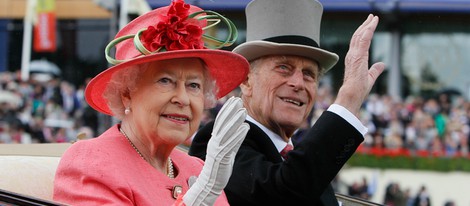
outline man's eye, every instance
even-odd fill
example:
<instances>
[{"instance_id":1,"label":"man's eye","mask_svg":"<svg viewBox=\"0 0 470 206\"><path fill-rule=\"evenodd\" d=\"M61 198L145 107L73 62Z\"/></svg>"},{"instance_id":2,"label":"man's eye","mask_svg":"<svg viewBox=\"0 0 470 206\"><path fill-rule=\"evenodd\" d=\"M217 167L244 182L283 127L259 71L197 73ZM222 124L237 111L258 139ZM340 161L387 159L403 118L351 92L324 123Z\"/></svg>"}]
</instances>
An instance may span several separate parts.
<instances>
[{"instance_id":1,"label":"man's eye","mask_svg":"<svg viewBox=\"0 0 470 206\"><path fill-rule=\"evenodd\" d=\"M315 74L313 72L309 71L305 71L303 72L305 77L313 79L315 79Z\"/></svg>"},{"instance_id":2,"label":"man's eye","mask_svg":"<svg viewBox=\"0 0 470 206\"><path fill-rule=\"evenodd\" d=\"M290 74L292 69L289 66L284 64L281 64L276 67L277 72L278 72L284 75Z\"/></svg>"},{"instance_id":3,"label":"man's eye","mask_svg":"<svg viewBox=\"0 0 470 206\"><path fill-rule=\"evenodd\" d=\"M279 68L283 70L288 70L289 69L288 66L284 65L279 65Z\"/></svg>"}]
</instances>

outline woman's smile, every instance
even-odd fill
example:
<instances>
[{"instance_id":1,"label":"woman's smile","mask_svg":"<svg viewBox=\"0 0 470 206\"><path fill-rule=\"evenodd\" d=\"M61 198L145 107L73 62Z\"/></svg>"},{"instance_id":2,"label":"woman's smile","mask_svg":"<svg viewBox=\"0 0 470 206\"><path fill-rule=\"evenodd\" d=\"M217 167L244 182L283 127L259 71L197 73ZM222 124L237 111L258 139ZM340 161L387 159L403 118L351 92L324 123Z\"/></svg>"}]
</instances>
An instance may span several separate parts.
<instances>
[{"instance_id":1,"label":"woman's smile","mask_svg":"<svg viewBox=\"0 0 470 206\"><path fill-rule=\"evenodd\" d=\"M179 114L165 114L161 115L161 116L170 121L180 124L187 124L190 120L190 118L188 116Z\"/></svg>"}]
</instances>

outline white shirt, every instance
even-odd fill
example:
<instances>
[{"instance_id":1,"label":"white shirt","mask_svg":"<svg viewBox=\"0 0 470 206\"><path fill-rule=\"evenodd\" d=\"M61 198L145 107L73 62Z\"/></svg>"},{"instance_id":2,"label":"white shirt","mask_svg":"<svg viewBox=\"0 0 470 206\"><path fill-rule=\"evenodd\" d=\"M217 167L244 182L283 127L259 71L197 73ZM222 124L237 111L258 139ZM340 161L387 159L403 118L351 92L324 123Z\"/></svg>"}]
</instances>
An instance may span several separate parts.
<instances>
[{"instance_id":1,"label":"white shirt","mask_svg":"<svg viewBox=\"0 0 470 206\"><path fill-rule=\"evenodd\" d=\"M367 129L355 115L342 106L337 104L332 104L328 109L328 111L332 112L338 115L344 119L360 132L363 136L367 133ZM251 117L251 116L247 115L246 120L251 122L256 125L264 131L269 137L279 152L289 143L289 144L293 145L291 140L290 138L288 143L284 141L279 135L270 130L266 127Z\"/></svg>"}]
</instances>

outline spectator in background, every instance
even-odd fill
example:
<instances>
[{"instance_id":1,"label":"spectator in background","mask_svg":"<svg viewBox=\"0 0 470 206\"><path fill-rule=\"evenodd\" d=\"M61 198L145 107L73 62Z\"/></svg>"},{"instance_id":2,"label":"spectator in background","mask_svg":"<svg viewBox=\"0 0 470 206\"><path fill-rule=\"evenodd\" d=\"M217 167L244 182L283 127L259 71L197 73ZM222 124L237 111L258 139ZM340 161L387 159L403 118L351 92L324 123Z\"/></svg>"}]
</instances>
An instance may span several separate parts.
<instances>
[{"instance_id":1,"label":"spectator in background","mask_svg":"<svg viewBox=\"0 0 470 206\"><path fill-rule=\"evenodd\" d=\"M81 107L80 102L80 100L79 100L75 89L74 86L69 83L65 81L61 81L63 82L60 82L60 90L62 102L62 107L64 111L65 112L71 117L75 117L75 112Z\"/></svg>"},{"instance_id":2,"label":"spectator in background","mask_svg":"<svg viewBox=\"0 0 470 206\"><path fill-rule=\"evenodd\" d=\"M455 205L454 201L450 200L449 200L445 202L444 206L455 206Z\"/></svg>"},{"instance_id":3,"label":"spectator in background","mask_svg":"<svg viewBox=\"0 0 470 206\"><path fill-rule=\"evenodd\" d=\"M385 192L384 203L385 205L390 206L406 206L407 200L406 194L402 191L399 184L395 182L391 182L387 187Z\"/></svg>"},{"instance_id":4,"label":"spectator in background","mask_svg":"<svg viewBox=\"0 0 470 206\"><path fill-rule=\"evenodd\" d=\"M425 186L423 186L425 185L421 186L417 194L414 199L413 206L429 206L431 205L430 196Z\"/></svg>"},{"instance_id":5,"label":"spectator in background","mask_svg":"<svg viewBox=\"0 0 470 206\"><path fill-rule=\"evenodd\" d=\"M360 198L365 200L369 200L372 196L375 191L376 190L372 187L375 187L375 185L370 185L368 182L366 177L363 177L360 182L355 181L352 184L348 186L348 189L347 194L351 196Z\"/></svg>"}]
</instances>

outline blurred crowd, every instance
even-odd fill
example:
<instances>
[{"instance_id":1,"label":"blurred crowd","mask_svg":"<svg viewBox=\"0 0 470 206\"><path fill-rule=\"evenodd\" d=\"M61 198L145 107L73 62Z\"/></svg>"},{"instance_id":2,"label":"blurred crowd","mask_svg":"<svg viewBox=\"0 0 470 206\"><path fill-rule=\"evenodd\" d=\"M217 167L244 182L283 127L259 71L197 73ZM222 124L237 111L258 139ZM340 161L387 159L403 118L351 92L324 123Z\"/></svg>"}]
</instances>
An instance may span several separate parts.
<instances>
[{"instance_id":1,"label":"blurred crowd","mask_svg":"<svg viewBox=\"0 0 470 206\"><path fill-rule=\"evenodd\" d=\"M427 188L424 184L419 187L416 191L413 191L409 188L403 188L399 183L395 182L389 182L386 186L384 195L381 204L389 206L431 206L432 194L430 194ZM366 200L371 200L376 191L377 184L373 178L369 183L364 176L360 181L356 181L350 184L343 182L338 175L332 183L335 192L342 194L346 194L350 196L360 198ZM454 206L456 205L454 201L450 199L445 201L444 206Z\"/></svg>"},{"instance_id":2,"label":"blurred crowd","mask_svg":"<svg viewBox=\"0 0 470 206\"><path fill-rule=\"evenodd\" d=\"M395 99L386 95L371 94L363 105L360 120L368 127L369 131L359 151L406 151L406 154L420 154L444 156L468 156L470 143L470 104L463 96L450 93L442 92L436 94L434 98L425 98L418 96L410 96L405 99ZM58 78L31 78L26 82L22 81L18 72L1 72L0 77L0 143L37 143L74 141L78 137L91 138L100 133L100 125L105 123L97 112L88 106L83 95L84 89L88 80L77 86ZM315 107L310 116L293 138L294 141L300 141L304 131L312 125L322 112L328 108L334 101L334 93L329 86L319 86ZM203 124L214 119L218 111L226 98L222 98L214 109L206 110L202 123ZM226 97L238 95L236 90Z\"/></svg>"},{"instance_id":3,"label":"blurred crowd","mask_svg":"<svg viewBox=\"0 0 470 206\"><path fill-rule=\"evenodd\" d=\"M0 74L0 143L54 143L75 141L78 136L85 138L90 138L94 136L98 129L98 114L85 103L83 94L85 82L77 88L71 83L52 76L49 77L32 75L29 81L21 81L19 72L4 72Z\"/></svg>"},{"instance_id":4,"label":"blurred crowd","mask_svg":"<svg viewBox=\"0 0 470 206\"><path fill-rule=\"evenodd\" d=\"M458 156L469 157L470 137L470 102L465 100L464 96L457 94L443 91L437 93L431 98L426 98L419 96L409 96L405 99L395 99L386 95L371 94L364 103L360 115L360 119L368 129L364 142L358 150L358 152L364 152L372 154L381 155L387 154L392 155L425 156L444 156L453 157ZM314 123L316 118L333 103L334 97L329 87L320 87L314 110L305 129ZM296 139L300 140L302 131L300 131Z\"/></svg>"},{"instance_id":5,"label":"blurred crowd","mask_svg":"<svg viewBox=\"0 0 470 206\"><path fill-rule=\"evenodd\" d=\"M370 129L362 149L384 150L400 152L404 155L441 156L453 157L458 156L469 157L470 117L470 102L468 102L461 96L442 92L436 94L434 98L425 99L421 97L410 96L403 101L396 100L387 96L370 95L364 106L362 121Z\"/></svg>"}]
</instances>

